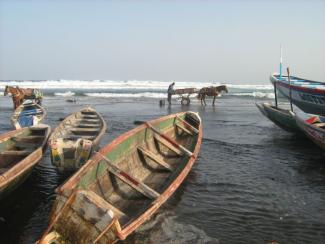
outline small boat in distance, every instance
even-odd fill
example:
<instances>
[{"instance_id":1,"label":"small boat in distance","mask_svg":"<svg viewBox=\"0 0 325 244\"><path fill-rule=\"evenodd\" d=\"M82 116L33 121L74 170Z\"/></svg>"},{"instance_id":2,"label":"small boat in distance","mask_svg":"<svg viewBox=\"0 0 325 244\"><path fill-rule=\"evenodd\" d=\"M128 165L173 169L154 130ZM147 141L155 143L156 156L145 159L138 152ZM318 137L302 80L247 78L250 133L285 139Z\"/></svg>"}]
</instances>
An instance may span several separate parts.
<instances>
[{"instance_id":1,"label":"small boat in distance","mask_svg":"<svg viewBox=\"0 0 325 244\"><path fill-rule=\"evenodd\" d=\"M313 81L296 77L294 76L282 75L275 73L270 76L270 80L272 83L280 93L290 100L290 96L293 104L294 104L299 108L306 113L315 114L325 116L325 82ZM289 95L291 91L291 96Z\"/></svg>"},{"instance_id":2,"label":"small boat in distance","mask_svg":"<svg viewBox=\"0 0 325 244\"><path fill-rule=\"evenodd\" d=\"M259 104L255 104L264 116L265 116L269 119L279 127L289 132L294 133L301 134L301 131L296 122L295 115L291 110L284 109L271 105L273 104L267 103L263 103Z\"/></svg>"},{"instance_id":3,"label":"small boat in distance","mask_svg":"<svg viewBox=\"0 0 325 244\"><path fill-rule=\"evenodd\" d=\"M318 115L304 114L304 116L301 114L297 114L296 117L297 124L306 135L309 138L316 144L320 147L325 150L325 117L319 116Z\"/></svg>"},{"instance_id":4,"label":"small boat in distance","mask_svg":"<svg viewBox=\"0 0 325 244\"><path fill-rule=\"evenodd\" d=\"M0 135L0 200L6 196L21 184L22 184L32 171L33 168L43 156L43 150L45 149L49 135L51 130L49 126L40 124L40 125L16 130Z\"/></svg>"},{"instance_id":5,"label":"small boat in distance","mask_svg":"<svg viewBox=\"0 0 325 244\"><path fill-rule=\"evenodd\" d=\"M49 140L49 144L51 151L51 157L52 163L62 171L70 171L78 169L88 160L92 153L94 151L98 149L99 143L107 128L106 122L100 114L90 107L86 107L77 112L70 115L62 121L59 125L53 132Z\"/></svg>"},{"instance_id":6,"label":"small boat in distance","mask_svg":"<svg viewBox=\"0 0 325 244\"><path fill-rule=\"evenodd\" d=\"M156 210L172 195L184 180L190 171L198 155L202 139L202 124L199 115L190 111L166 116L143 124L117 138L103 148L97 153L76 173L64 184L56 190L57 198L54 204L49 224L39 243L43 244L56 243L114 243L119 240L123 240L153 215Z\"/></svg>"},{"instance_id":7,"label":"small boat in distance","mask_svg":"<svg viewBox=\"0 0 325 244\"><path fill-rule=\"evenodd\" d=\"M15 128L18 129L26 127L33 126L38 124L45 118L46 114L46 112L44 108L38 104L30 100L26 100L15 110L11 118L12 123Z\"/></svg>"}]
</instances>

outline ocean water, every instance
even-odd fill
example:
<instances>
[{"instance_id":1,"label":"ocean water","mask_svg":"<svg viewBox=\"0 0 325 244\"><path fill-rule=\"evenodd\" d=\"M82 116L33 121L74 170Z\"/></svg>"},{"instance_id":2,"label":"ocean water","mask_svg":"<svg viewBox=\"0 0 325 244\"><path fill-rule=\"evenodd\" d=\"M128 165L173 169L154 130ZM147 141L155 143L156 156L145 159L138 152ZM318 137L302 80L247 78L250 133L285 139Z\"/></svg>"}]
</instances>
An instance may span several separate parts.
<instances>
[{"instance_id":1,"label":"ocean water","mask_svg":"<svg viewBox=\"0 0 325 244\"><path fill-rule=\"evenodd\" d=\"M44 89L46 94L43 104L49 112L45 122L54 128L59 124L59 120L87 105L94 107L107 121L108 129L100 145L105 145L119 135L135 127L134 120L149 120L172 113L189 110L199 112L203 122L204 134L200 154L189 175L172 197L161 207L153 217L122 243L222 243L226 244L249 243L269 243L273 241L280 243L325 243L325 153L306 138L294 136L278 128L260 114L254 102L272 101L272 86L229 85L229 93L217 99L215 108L211 106L211 100L207 100L207 106L202 107L195 97L189 106L181 106L178 100L174 98L172 107L158 105L159 99L165 96L166 82L160 87L156 84L149 86L150 82L144 82L133 90L134 82L124 82L126 89L117 84L109 86L108 81L99 81L90 89L65 81L32 81L26 84ZM0 204L0 243L35 243L47 226L50 209L55 197L54 190L70 176L60 173L51 164L48 150L45 156L35 168L32 174L24 184ZM9 97L0 96L0 134L11 130L10 117L12 113L12 103ZM76 103L66 102L72 97L76 99ZM101 83L106 89L97 88ZM1 90L6 82L0 82Z\"/></svg>"}]
</instances>

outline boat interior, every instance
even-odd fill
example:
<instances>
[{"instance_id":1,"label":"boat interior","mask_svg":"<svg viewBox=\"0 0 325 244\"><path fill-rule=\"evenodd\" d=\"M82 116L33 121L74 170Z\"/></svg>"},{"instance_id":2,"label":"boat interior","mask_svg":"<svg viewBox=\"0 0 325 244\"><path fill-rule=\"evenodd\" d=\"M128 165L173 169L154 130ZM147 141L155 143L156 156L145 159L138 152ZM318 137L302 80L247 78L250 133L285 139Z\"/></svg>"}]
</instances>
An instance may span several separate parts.
<instances>
[{"instance_id":1,"label":"boat interior","mask_svg":"<svg viewBox=\"0 0 325 244\"><path fill-rule=\"evenodd\" d=\"M71 141L75 141L80 138L91 140L94 140L99 134L103 126L103 124L99 116L96 111L90 110L81 110L81 111L71 116L58 128L58 131L54 132L53 138L63 138L65 142L69 140Z\"/></svg>"},{"instance_id":2,"label":"boat interior","mask_svg":"<svg viewBox=\"0 0 325 244\"><path fill-rule=\"evenodd\" d=\"M0 174L2 174L9 170L12 167L18 163L23 159L29 155L38 148L42 146L44 141L44 137L46 137L47 133L48 127L31 127L24 129L16 134L12 137L4 140L0 143Z\"/></svg>"},{"instance_id":3,"label":"boat interior","mask_svg":"<svg viewBox=\"0 0 325 244\"><path fill-rule=\"evenodd\" d=\"M95 155L95 163L83 168L83 172L78 180L66 183L68 190L77 189L89 191L88 198L88 202L95 202L102 201L114 214L117 217L122 228L125 227L147 210L164 191L173 183L177 182L172 191L176 189L192 166L186 168L198 143L201 122L198 116L193 113L185 113L180 116L170 117L165 120L143 125L143 128L120 139L113 148L106 152L105 148ZM62 223L57 225L60 233L65 232L62 228ZM74 219L79 218L72 214L69 218ZM181 179L176 180L181 174ZM64 196L61 200L67 199ZM62 189L64 193L65 185Z\"/></svg>"}]
</instances>

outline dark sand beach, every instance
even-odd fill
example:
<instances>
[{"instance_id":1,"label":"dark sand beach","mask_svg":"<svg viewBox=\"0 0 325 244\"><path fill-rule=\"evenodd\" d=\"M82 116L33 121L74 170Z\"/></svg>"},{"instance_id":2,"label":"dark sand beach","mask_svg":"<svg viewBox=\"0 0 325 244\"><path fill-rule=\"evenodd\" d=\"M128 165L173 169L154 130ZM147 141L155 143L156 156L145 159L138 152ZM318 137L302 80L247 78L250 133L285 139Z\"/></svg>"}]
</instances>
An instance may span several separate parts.
<instances>
[{"instance_id":1,"label":"dark sand beach","mask_svg":"<svg viewBox=\"0 0 325 244\"><path fill-rule=\"evenodd\" d=\"M45 98L43 103L48 112L45 122L55 128L61 118L89 104L103 115L108 125L108 130L100 145L104 145L119 135L135 127L134 121L148 120L184 110L198 111L204 124L204 136L199 157L186 180L176 192L158 211L154 216L127 239L124 243L254 243L259 244L274 241L281 243L325 243L325 153L307 139L294 136L278 128L259 113L252 98L225 96L217 100L217 105L212 108L210 100L205 108L196 101L187 107L181 107L175 99L171 108L158 106L158 99L142 98L114 98L76 97L77 103L67 103L63 97L51 96ZM0 214L0 243L35 243L47 225L51 205L55 198L54 189L70 176L58 172L51 164L48 150L45 156L25 183L7 199L1 203ZM11 130L10 117L12 113L12 103L10 98L0 96L0 133Z\"/></svg>"}]
</instances>

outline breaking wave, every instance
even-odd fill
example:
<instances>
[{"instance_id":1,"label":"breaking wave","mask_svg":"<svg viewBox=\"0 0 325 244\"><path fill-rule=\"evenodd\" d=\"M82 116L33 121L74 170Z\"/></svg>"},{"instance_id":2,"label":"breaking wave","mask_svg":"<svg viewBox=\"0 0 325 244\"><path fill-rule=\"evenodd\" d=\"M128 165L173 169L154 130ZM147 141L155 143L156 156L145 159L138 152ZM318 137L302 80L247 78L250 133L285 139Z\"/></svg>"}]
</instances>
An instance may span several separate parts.
<instances>
[{"instance_id":1,"label":"breaking wave","mask_svg":"<svg viewBox=\"0 0 325 244\"><path fill-rule=\"evenodd\" d=\"M53 94L56 96L62 96L66 97L73 96L77 93L69 91L67 92L58 92Z\"/></svg>"},{"instance_id":2,"label":"breaking wave","mask_svg":"<svg viewBox=\"0 0 325 244\"><path fill-rule=\"evenodd\" d=\"M97 97L101 97L112 98L116 97L117 98L129 98L127 97L134 98L146 97L149 98L166 98L166 94L164 93L159 93L145 92L143 93L85 93L86 96Z\"/></svg>"},{"instance_id":3,"label":"breaking wave","mask_svg":"<svg viewBox=\"0 0 325 244\"><path fill-rule=\"evenodd\" d=\"M17 81L5 81L1 80L0 83L0 89L4 89L6 85L32 88L47 89L83 89L87 90L96 89L131 89L129 88L140 90L138 89L155 90L166 90L171 81L141 81L135 80L123 81L101 80L56 80L34 81L23 80ZM208 86L217 86L223 84L227 85L229 88L240 89L250 89L267 90L272 89L272 85L263 85L259 84L255 85L249 84L240 84L242 85L235 84L215 82L197 82L175 81L176 85L175 88L184 88L189 87L200 88Z\"/></svg>"},{"instance_id":4,"label":"breaking wave","mask_svg":"<svg viewBox=\"0 0 325 244\"><path fill-rule=\"evenodd\" d=\"M171 81L140 81L136 80L122 81L100 80L49 80L39 81L21 80L19 81L0 81L0 90L4 89L5 85L18 86L25 88L32 88L41 89L46 96L60 96L64 97L79 96L85 96L109 98L166 98L166 91ZM236 96L262 98L270 99L274 98L273 89L271 85L258 84L254 85L250 84L224 84L228 87L229 93L222 95L227 96ZM217 82L195 82L175 81L176 85L175 86L176 89L180 88L193 87L198 89L203 87L220 85L223 83ZM4 93L0 92L0 97ZM191 97L195 96L194 93Z\"/></svg>"},{"instance_id":5,"label":"breaking wave","mask_svg":"<svg viewBox=\"0 0 325 244\"><path fill-rule=\"evenodd\" d=\"M270 93L258 92L251 92L247 93L243 92L244 93L237 93L231 94L229 95L240 96L245 96L259 98L267 98L271 99L275 98L275 97L274 93Z\"/></svg>"}]
</instances>

